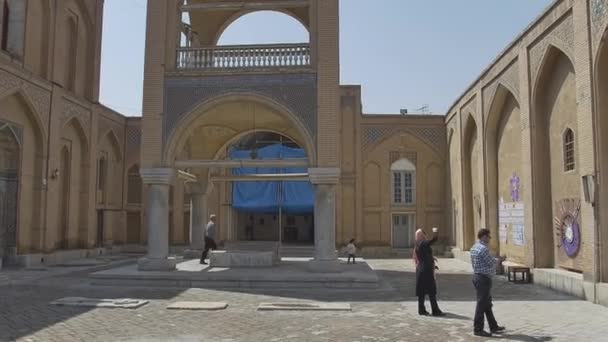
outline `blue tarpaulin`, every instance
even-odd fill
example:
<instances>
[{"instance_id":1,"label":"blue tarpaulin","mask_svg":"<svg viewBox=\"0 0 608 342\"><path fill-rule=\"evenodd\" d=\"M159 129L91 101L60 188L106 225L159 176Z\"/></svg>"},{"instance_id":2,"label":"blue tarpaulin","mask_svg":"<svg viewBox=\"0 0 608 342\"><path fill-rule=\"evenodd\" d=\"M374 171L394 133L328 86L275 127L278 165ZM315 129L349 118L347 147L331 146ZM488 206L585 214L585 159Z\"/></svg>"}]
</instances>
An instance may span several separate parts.
<instances>
[{"instance_id":1,"label":"blue tarpaulin","mask_svg":"<svg viewBox=\"0 0 608 342\"><path fill-rule=\"evenodd\" d=\"M262 182L234 182L232 192L232 206L236 209L251 213L270 214L278 213L280 205L282 211L287 214L298 215L312 214L314 206L314 197L312 185L308 182L296 181L266 181ZM303 149L287 147L281 144L275 144L258 149L257 153L258 159L283 159L306 158L306 154ZM258 174L301 173L307 173L306 168L262 168L244 167L232 169L233 175ZM249 159L251 154L250 150L237 150L230 154L231 159Z\"/></svg>"}]
</instances>

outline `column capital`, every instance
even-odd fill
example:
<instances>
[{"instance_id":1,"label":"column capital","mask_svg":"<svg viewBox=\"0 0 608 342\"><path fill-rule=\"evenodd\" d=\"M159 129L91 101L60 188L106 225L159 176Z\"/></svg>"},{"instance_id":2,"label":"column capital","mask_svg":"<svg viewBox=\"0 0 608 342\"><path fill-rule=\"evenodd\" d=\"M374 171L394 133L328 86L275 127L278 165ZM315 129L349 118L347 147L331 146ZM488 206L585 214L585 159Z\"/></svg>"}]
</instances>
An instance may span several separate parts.
<instances>
[{"instance_id":1,"label":"column capital","mask_svg":"<svg viewBox=\"0 0 608 342\"><path fill-rule=\"evenodd\" d=\"M186 183L186 192L193 195L195 194L204 195L208 194L212 189L213 185L212 183L202 184L204 183Z\"/></svg>"},{"instance_id":2,"label":"column capital","mask_svg":"<svg viewBox=\"0 0 608 342\"><path fill-rule=\"evenodd\" d=\"M144 184L159 184L172 185L175 179L176 174L174 168L141 168L140 171L140 175Z\"/></svg>"},{"instance_id":3,"label":"column capital","mask_svg":"<svg viewBox=\"0 0 608 342\"><path fill-rule=\"evenodd\" d=\"M340 168L309 168L308 172L311 183L317 185L335 185L339 182L340 176Z\"/></svg>"}]
</instances>

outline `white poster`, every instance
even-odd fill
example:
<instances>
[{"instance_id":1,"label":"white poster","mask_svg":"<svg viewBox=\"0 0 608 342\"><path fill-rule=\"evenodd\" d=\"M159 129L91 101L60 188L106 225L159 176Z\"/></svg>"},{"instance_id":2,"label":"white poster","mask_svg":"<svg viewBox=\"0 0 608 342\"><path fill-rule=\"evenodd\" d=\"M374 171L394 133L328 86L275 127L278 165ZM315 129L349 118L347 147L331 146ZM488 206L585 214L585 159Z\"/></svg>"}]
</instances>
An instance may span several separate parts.
<instances>
[{"instance_id":1,"label":"white poster","mask_svg":"<svg viewBox=\"0 0 608 342\"><path fill-rule=\"evenodd\" d=\"M501 200L499 203L499 238L501 243L508 243L509 236L513 244L519 246L524 245L524 203L506 203ZM510 230L510 237L508 233Z\"/></svg>"}]
</instances>

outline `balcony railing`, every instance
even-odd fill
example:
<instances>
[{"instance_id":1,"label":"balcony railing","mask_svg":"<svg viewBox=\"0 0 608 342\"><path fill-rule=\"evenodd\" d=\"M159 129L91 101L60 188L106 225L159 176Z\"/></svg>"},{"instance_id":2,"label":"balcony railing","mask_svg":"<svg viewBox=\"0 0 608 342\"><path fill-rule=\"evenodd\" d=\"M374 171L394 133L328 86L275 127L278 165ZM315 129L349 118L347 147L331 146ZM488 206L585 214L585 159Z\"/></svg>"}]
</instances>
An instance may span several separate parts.
<instances>
[{"instance_id":1,"label":"balcony railing","mask_svg":"<svg viewBox=\"0 0 608 342\"><path fill-rule=\"evenodd\" d=\"M177 51L177 69L184 70L220 70L243 69L289 68L310 66L311 62L310 53L310 44L288 44L254 45L220 46L196 48L179 48Z\"/></svg>"}]
</instances>

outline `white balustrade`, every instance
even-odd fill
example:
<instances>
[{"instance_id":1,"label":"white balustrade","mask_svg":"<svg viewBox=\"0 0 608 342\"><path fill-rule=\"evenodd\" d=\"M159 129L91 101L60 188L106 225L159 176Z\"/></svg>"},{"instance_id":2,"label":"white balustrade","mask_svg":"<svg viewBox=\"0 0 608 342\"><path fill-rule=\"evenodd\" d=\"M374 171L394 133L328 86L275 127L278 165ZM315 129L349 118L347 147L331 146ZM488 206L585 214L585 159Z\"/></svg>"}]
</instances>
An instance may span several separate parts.
<instances>
[{"instance_id":1,"label":"white balustrade","mask_svg":"<svg viewBox=\"0 0 608 342\"><path fill-rule=\"evenodd\" d=\"M305 67L310 66L311 59L310 54L310 44L288 44L254 45L221 46L194 48L179 48L177 51L177 69L185 69L189 70L198 69L210 70L219 69L241 69L274 68Z\"/></svg>"}]
</instances>

